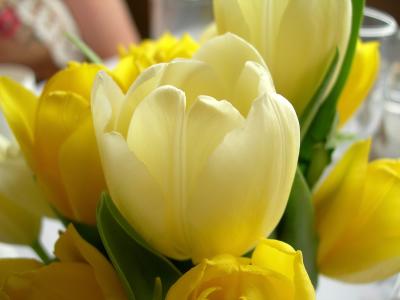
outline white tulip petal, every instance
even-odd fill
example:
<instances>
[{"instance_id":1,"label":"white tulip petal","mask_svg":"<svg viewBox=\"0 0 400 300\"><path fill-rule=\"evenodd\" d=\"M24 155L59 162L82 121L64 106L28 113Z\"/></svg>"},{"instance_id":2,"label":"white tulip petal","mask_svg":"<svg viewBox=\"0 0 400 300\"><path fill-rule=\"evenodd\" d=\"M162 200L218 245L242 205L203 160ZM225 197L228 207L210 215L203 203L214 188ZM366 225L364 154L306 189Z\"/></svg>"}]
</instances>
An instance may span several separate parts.
<instances>
[{"instance_id":1,"label":"white tulip petal","mask_svg":"<svg viewBox=\"0 0 400 300\"><path fill-rule=\"evenodd\" d=\"M193 260L198 261L206 256L221 253L230 253L236 255L242 255L261 238L271 233L282 215L286 206L297 163L299 147L299 124L293 108L287 101L277 94L265 94L255 101L243 128L235 130L228 134L212 155L199 179L197 189L189 198L187 205L187 221L189 225L188 229Z\"/></svg>"},{"instance_id":2,"label":"white tulip petal","mask_svg":"<svg viewBox=\"0 0 400 300\"><path fill-rule=\"evenodd\" d=\"M51 215L51 210L34 179L33 174L27 165L21 154L13 158L7 158L0 162L0 240L6 243L23 244L30 245L38 237L40 226L41 218L46 215Z\"/></svg>"},{"instance_id":3,"label":"white tulip petal","mask_svg":"<svg viewBox=\"0 0 400 300\"><path fill-rule=\"evenodd\" d=\"M277 90L293 103L300 116L322 81L337 48L339 48L339 66L340 66L347 47L351 19L347 14L351 13L351 2L346 0L297 0L289 2L281 21L279 31L273 44L274 50L265 58L269 65Z\"/></svg>"},{"instance_id":4,"label":"white tulip petal","mask_svg":"<svg viewBox=\"0 0 400 300\"><path fill-rule=\"evenodd\" d=\"M185 92L187 106L190 107L199 95L208 95L218 99L222 99L226 96L226 92L224 89L223 84L213 68L201 61L189 60L175 60L169 64L163 71L162 77L159 83L160 86L165 85L171 85Z\"/></svg>"},{"instance_id":5,"label":"white tulip petal","mask_svg":"<svg viewBox=\"0 0 400 300\"><path fill-rule=\"evenodd\" d=\"M118 117L117 125L115 129L125 137L126 137L129 127L133 113L140 102L152 91L158 86L160 85L159 82L163 73L163 71L167 66L167 64L157 64L150 67L141 73L135 81L131 86L128 91L121 109L121 111Z\"/></svg>"},{"instance_id":6,"label":"white tulip petal","mask_svg":"<svg viewBox=\"0 0 400 300\"><path fill-rule=\"evenodd\" d=\"M268 69L263 59L255 48L243 39L231 33L228 33L211 40L204 44L194 56L195 59L205 62L214 68L214 70L223 81L225 89L232 92L232 88L237 84L238 78L246 62L251 61L258 63ZM228 94L224 98L229 100L230 98Z\"/></svg>"},{"instance_id":7,"label":"white tulip petal","mask_svg":"<svg viewBox=\"0 0 400 300\"><path fill-rule=\"evenodd\" d=\"M103 166L109 191L115 204L126 219L133 227L147 242L151 246L169 256L184 259L174 247L174 238L170 235L171 230L167 225L170 208L164 198L163 192L160 187L148 171L145 165L130 151L126 142L123 137L116 133L106 133L101 136L99 141L101 145Z\"/></svg>"},{"instance_id":8,"label":"white tulip petal","mask_svg":"<svg viewBox=\"0 0 400 300\"><path fill-rule=\"evenodd\" d=\"M229 31L234 32L241 36L247 36L250 32L249 24L246 20L237 1L225 0L214 0L213 3L215 18L218 22L218 32L221 34L225 33ZM231 27L234 26L234 29Z\"/></svg>"},{"instance_id":9,"label":"white tulip petal","mask_svg":"<svg viewBox=\"0 0 400 300\"><path fill-rule=\"evenodd\" d=\"M185 130L186 160L186 189L191 190L210 155L222 141L226 134L236 128L240 128L244 124L244 119L231 103L224 100L220 101L208 96L201 96L194 104L191 108L187 116Z\"/></svg>"},{"instance_id":10,"label":"white tulip petal","mask_svg":"<svg viewBox=\"0 0 400 300\"><path fill-rule=\"evenodd\" d=\"M114 101L118 101L120 100L110 99L108 95L117 95L119 94L117 90L113 91L109 89L115 89L115 83L111 84L112 79L109 79L108 75L104 73L99 73L95 81L94 86L92 92L92 102L91 107L95 132L96 136L106 131L111 131L113 127L113 119L115 120L117 112L112 110L114 108L118 109L119 103L111 103Z\"/></svg>"},{"instance_id":11,"label":"white tulip petal","mask_svg":"<svg viewBox=\"0 0 400 300\"><path fill-rule=\"evenodd\" d=\"M248 113L252 105L254 100L262 94L266 92L275 92L275 90L272 79L268 71L262 66L254 62L247 61L244 66L239 77L237 84L233 89L233 93L231 95L230 102L241 112L243 116L247 116Z\"/></svg>"},{"instance_id":12,"label":"white tulip petal","mask_svg":"<svg viewBox=\"0 0 400 300\"><path fill-rule=\"evenodd\" d=\"M94 114L99 117L96 122L100 127L104 128L109 127L110 129L115 127L115 124L121 109L122 104L125 97L123 93L119 87L109 75L105 72L101 70L97 76L92 93L92 97L93 99L97 97L102 99L98 99L97 101L102 102L107 102L109 106L109 109L101 109L101 111L106 112L107 110L107 115ZM100 115L102 116L100 121ZM106 105L105 103L102 105Z\"/></svg>"},{"instance_id":13,"label":"white tulip petal","mask_svg":"<svg viewBox=\"0 0 400 300\"><path fill-rule=\"evenodd\" d=\"M135 111L128 131L127 140L129 147L146 166L162 187L165 193L168 194L172 184L167 180L173 177L175 166L176 156L181 156L182 131L185 111L185 96L183 92L171 86L163 86L156 89L140 103Z\"/></svg>"},{"instance_id":14,"label":"white tulip petal","mask_svg":"<svg viewBox=\"0 0 400 300\"><path fill-rule=\"evenodd\" d=\"M169 219L165 226L169 226L169 232L173 235L172 239L178 249L184 249L185 241L181 213L183 197L183 193L182 172L183 168L182 163L183 150L182 146L183 134L183 127L185 112L185 96L183 92L171 86L163 86L156 89L139 104L134 113L129 129L127 137L127 141L129 148L146 167L161 188L165 202L169 210L168 215Z\"/></svg>"}]
</instances>

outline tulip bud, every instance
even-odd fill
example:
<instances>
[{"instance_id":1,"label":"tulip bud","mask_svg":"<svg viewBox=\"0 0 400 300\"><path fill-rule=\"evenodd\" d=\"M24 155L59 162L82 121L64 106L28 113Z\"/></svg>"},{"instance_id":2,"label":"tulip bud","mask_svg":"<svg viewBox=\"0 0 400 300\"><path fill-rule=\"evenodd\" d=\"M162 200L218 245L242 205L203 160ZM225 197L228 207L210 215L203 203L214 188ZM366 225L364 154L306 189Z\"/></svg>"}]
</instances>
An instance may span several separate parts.
<instances>
[{"instance_id":1,"label":"tulip bud","mask_svg":"<svg viewBox=\"0 0 400 300\"><path fill-rule=\"evenodd\" d=\"M400 248L400 162L396 160L382 159L368 163L370 141L362 141L354 144L346 153L316 191L314 197L316 216L316 227L320 241L318 252L318 265L321 272L326 275L342 281L361 283L377 281L400 272L400 262L399 258Z\"/></svg>"},{"instance_id":2,"label":"tulip bud","mask_svg":"<svg viewBox=\"0 0 400 300\"><path fill-rule=\"evenodd\" d=\"M127 298L115 270L109 262L98 250L81 238L75 229L70 226L65 233L63 233L57 242L55 248L55 253L58 260L47 265L43 265L35 260L27 259L0 259L0 299L23 299L27 300L42 299L75 299L79 300L90 299L96 299L103 300L114 299L123 300Z\"/></svg>"},{"instance_id":3,"label":"tulip bud","mask_svg":"<svg viewBox=\"0 0 400 300\"><path fill-rule=\"evenodd\" d=\"M300 251L295 251L290 245L274 240L263 240L256 248L251 258L238 258L228 255L222 255L209 260L205 260L182 276L170 289L167 296L166 300L213 299L249 299L260 300L264 299L287 300L315 300L315 293L302 261L302 255Z\"/></svg>"},{"instance_id":4,"label":"tulip bud","mask_svg":"<svg viewBox=\"0 0 400 300\"><path fill-rule=\"evenodd\" d=\"M343 126L353 115L361 105L368 95L374 85L376 79L379 72L380 61L379 42L366 42L358 41L355 56L351 68L350 73L343 91L339 99L338 104L339 126Z\"/></svg>"},{"instance_id":5,"label":"tulip bud","mask_svg":"<svg viewBox=\"0 0 400 300\"><path fill-rule=\"evenodd\" d=\"M299 117L317 90L323 79L338 48L339 52L339 61L336 73L337 75L345 54L350 36L351 26L351 0L345 0L256 0L252 1L244 0L214 0L214 12L218 35L227 32L231 32L239 35L256 47L263 57L270 70L278 92L291 101ZM335 82L335 75L330 86Z\"/></svg>"},{"instance_id":6,"label":"tulip bud","mask_svg":"<svg viewBox=\"0 0 400 300\"><path fill-rule=\"evenodd\" d=\"M93 91L92 104L93 116L102 162L109 191L116 205L127 220L150 245L165 255L177 259L192 259L197 262L206 257L212 257L217 254L226 253L240 256L253 247L260 237L270 234L281 218L286 205L296 169L299 147L299 125L294 109L286 99L276 93L268 71L259 53L249 44L235 35L227 34L211 40L202 47L192 60L177 60L167 64L155 65L142 73L125 96L114 82L105 73L101 74Z\"/></svg>"}]
</instances>

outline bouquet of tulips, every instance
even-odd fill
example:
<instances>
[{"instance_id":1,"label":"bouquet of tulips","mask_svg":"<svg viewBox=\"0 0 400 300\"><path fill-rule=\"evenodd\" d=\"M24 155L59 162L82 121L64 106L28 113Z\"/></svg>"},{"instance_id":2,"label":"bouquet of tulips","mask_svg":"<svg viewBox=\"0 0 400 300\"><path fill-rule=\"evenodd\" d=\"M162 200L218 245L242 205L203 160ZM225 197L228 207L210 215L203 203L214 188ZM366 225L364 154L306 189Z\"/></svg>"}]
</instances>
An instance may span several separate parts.
<instances>
[{"instance_id":1,"label":"bouquet of tulips","mask_svg":"<svg viewBox=\"0 0 400 300\"><path fill-rule=\"evenodd\" d=\"M213 0L215 22L207 28L199 43L187 35L177 39L169 34L121 50L118 64L112 69L106 68L95 55L86 50L91 63L72 63L47 81L40 95L35 95L10 79L0 78L0 106L17 142L2 136L0 140L0 240L5 243L30 245L42 259L0 259L0 299L116 299L159 300L314 299L319 274L348 282L370 282L383 279L400 271L400 161L385 159L369 162L370 140L357 141L326 171L332 160L332 154L340 141L340 130L366 96L375 79L379 64L378 44L358 41L358 35L363 13L364 0ZM45 215L59 219L66 225L54 247L54 255L49 255L39 246L40 221Z\"/></svg>"}]
</instances>

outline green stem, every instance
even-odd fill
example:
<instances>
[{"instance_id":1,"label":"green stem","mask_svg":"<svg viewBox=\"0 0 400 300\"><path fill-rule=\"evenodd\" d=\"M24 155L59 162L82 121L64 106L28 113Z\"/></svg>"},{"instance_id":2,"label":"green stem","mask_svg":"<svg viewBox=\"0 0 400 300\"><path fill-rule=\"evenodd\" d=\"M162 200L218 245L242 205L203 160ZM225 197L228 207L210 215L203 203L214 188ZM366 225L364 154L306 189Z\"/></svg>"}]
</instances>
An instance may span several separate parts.
<instances>
[{"instance_id":1,"label":"green stem","mask_svg":"<svg viewBox=\"0 0 400 300\"><path fill-rule=\"evenodd\" d=\"M74 35L70 33L66 32L66 37L83 53L90 62L97 64L103 64L103 63L100 57L84 42L81 39Z\"/></svg>"},{"instance_id":2,"label":"green stem","mask_svg":"<svg viewBox=\"0 0 400 300\"><path fill-rule=\"evenodd\" d=\"M51 262L51 259L47 252L44 248L40 241L38 240L36 240L31 246L31 247L40 258L41 259L43 263L48 264Z\"/></svg>"}]
</instances>

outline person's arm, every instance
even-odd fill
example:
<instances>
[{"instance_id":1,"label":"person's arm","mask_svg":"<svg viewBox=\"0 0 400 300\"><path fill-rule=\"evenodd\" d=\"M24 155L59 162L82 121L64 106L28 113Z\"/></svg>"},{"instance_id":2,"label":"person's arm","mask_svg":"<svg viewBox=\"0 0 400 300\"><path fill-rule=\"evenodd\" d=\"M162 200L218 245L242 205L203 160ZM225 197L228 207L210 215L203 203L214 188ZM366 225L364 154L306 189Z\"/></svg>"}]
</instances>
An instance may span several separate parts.
<instances>
[{"instance_id":1,"label":"person's arm","mask_svg":"<svg viewBox=\"0 0 400 300\"><path fill-rule=\"evenodd\" d=\"M138 41L138 35L129 13L129 11L124 2L120 0L104 0L100 1L96 0L64 0L66 5L68 6L78 26L83 40L99 55L104 58L110 57L117 54L117 44L127 45Z\"/></svg>"}]
</instances>

